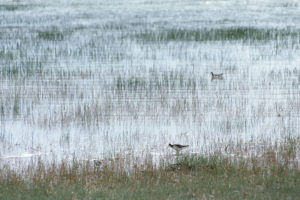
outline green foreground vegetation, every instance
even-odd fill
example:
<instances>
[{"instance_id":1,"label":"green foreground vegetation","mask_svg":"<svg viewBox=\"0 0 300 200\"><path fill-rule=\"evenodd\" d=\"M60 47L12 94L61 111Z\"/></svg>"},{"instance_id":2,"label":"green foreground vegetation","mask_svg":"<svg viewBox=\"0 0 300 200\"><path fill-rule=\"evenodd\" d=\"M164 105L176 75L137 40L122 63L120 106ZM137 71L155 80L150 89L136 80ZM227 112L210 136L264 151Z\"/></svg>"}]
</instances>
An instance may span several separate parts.
<instances>
[{"instance_id":1,"label":"green foreground vegetation","mask_svg":"<svg viewBox=\"0 0 300 200\"><path fill-rule=\"evenodd\" d=\"M28 168L26 175L17 175L15 172L1 169L0 190L0 199L297 199L300 195L300 172L296 165L292 165L287 162L280 163L273 159L273 156L269 156L264 161L252 158L238 161L231 158L220 158L220 156L211 156L209 159L201 156L185 156L177 159L176 164L166 164L160 168L156 168L150 163L135 167L129 173L120 161L116 160L108 162L102 161L101 168L95 166L93 162L82 163L74 162L71 164L63 163L59 165L54 164L48 167L40 161L36 168Z\"/></svg>"}]
</instances>

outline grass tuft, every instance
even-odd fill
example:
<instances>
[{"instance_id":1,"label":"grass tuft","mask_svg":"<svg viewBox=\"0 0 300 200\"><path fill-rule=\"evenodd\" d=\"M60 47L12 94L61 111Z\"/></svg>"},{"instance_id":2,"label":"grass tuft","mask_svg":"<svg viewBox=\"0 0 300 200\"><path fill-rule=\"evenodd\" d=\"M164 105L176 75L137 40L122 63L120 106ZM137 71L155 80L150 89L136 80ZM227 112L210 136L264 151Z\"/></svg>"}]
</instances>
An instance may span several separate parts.
<instances>
[{"instance_id":1,"label":"grass tuft","mask_svg":"<svg viewBox=\"0 0 300 200\"><path fill-rule=\"evenodd\" d=\"M4 11L12 11L21 10L28 9L29 6L25 5L12 5L2 4L4 5L0 5L0 12L1 10Z\"/></svg>"},{"instance_id":2,"label":"grass tuft","mask_svg":"<svg viewBox=\"0 0 300 200\"><path fill-rule=\"evenodd\" d=\"M38 38L45 40L56 41L61 41L65 39L65 33L61 31L56 27L51 27L47 30L41 30L37 31L38 35Z\"/></svg>"}]
</instances>

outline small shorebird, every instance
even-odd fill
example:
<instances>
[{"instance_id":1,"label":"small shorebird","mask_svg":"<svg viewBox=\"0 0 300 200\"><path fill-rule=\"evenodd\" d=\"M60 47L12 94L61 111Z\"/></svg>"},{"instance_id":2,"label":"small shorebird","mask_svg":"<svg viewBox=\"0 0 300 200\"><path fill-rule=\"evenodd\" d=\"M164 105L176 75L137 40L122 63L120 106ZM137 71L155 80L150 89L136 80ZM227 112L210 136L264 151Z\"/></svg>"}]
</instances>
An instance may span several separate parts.
<instances>
[{"instance_id":1,"label":"small shorebird","mask_svg":"<svg viewBox=\"0 0 300 200\"><path fill-rule=\"evenodd\" d=\"M102 161L98 160L93 160L94 164L95 171L96 170L100 170L102 165Z\"/></svg>"},{"instance_id":2,"label":"small shorebird","mask_svg":"<svg viewBox=\"0 0 300 200\"><path fill-rule=\"evenodd\" d=\"M217 79L222 80L223 80L223 73L219 74L214 74L212 71L211 74L211 80Z\"/></svg>"},{"instance_id":3,"label":"small shorebird","mask_svg":"<svg viewBox=\"0 0 300 200\"><path fill-rule=\"evenodd\" d=\"M171 145L173 144L169 144L169 145L172 149L176 150L176 154L180 153L178 152L181 151L183 149L187 148L189 145L185 145L175 144Z\"/></svg>"}]
</instances>

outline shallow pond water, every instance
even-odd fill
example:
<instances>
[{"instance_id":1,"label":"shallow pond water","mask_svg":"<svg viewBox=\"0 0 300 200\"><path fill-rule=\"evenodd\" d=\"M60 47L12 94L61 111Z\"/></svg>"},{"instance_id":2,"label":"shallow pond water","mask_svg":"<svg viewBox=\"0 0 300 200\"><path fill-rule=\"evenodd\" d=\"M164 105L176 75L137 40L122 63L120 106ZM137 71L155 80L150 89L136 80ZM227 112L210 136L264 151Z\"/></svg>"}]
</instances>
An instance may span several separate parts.
<instances>
[{"instance_id":1,"label":"shallow pond water","mask_svg":"<svg viewBox=\"0 0 300 200\"><path fill-rule=\"evenodd\" d=\"M45 1L8 2L1 4L0 28L0 160L2 164L13 163L30 163L32 159L40 158L46 161L67 159L90 160L129 155L142 159L150 154L155 161L176 153L168 147L169 142L191 145L182 152L193 154L207 154L217 151L225 153L225 148L230 145L232 154L236 154L245 147L251 150L245 154L258 154L264 145L274 145L289 137L299 137L300 89L300 4L296 1L222 1L218 0L200 1L161 1L89 1L43 2ZM210 72L223 73L223 80L211 80Z\"/></svg>"}]
</instances>

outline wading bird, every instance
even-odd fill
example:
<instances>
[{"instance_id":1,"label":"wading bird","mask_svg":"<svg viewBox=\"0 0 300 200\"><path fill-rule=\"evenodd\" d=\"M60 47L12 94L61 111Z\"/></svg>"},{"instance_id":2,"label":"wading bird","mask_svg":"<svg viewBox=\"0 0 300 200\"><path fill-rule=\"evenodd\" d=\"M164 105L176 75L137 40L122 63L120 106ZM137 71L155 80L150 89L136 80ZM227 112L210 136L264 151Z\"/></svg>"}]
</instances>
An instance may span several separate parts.
<instances>
[{"instance_id":1,"label":"wading bird","mask_svg":"<svg viewBox=\"0 0 300 200\"><path fill-rule=\"evenodd\" d=\"M180 153L178 152L181 151L183 149L187 148L189 145L185 145L175 144L171 145L173 144L169 144L169 145L172 149L176 150L176 154Z\"/></svg>"}]
</instances>

